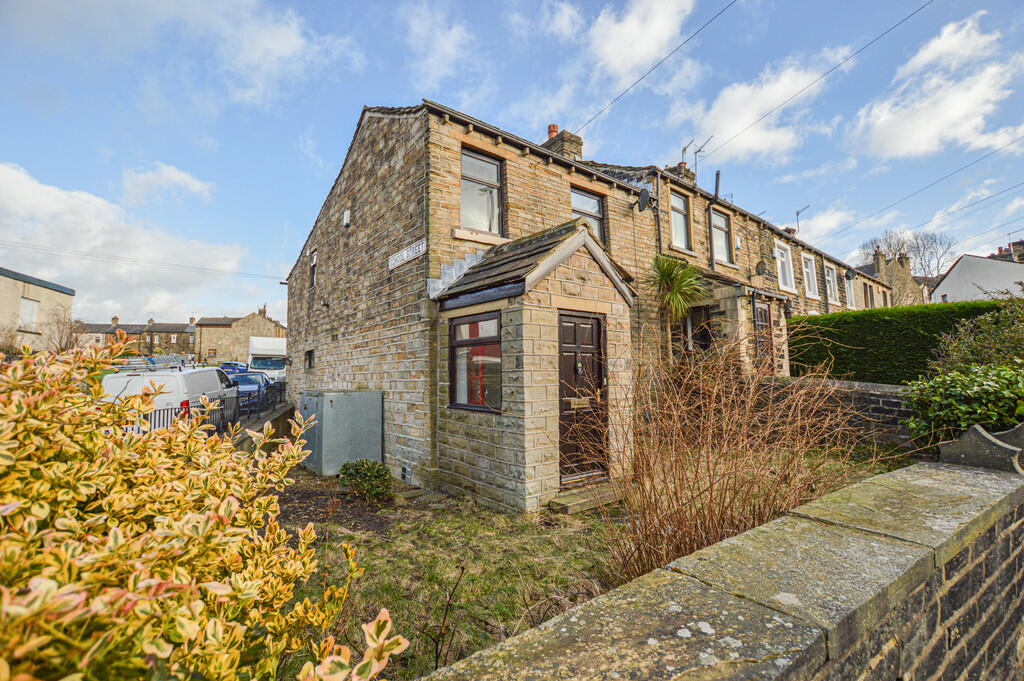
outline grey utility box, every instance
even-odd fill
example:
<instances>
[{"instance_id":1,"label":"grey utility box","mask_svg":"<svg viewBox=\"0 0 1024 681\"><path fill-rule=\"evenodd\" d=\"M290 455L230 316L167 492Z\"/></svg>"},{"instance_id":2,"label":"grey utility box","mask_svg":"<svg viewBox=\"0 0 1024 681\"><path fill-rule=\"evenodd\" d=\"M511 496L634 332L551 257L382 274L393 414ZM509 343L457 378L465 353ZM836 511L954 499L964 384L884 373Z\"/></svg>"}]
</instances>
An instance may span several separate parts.
<instances>
[{"instance_id":1,"label":"grey utility box","mask_svg":"<svg viewBox=\"0 0 1024 681\"><path fill-rule=\"evenodd\" d=\"M300 412L303 418L314 416L316 421L312 428L304 434L310 453L304 461L305 467L320 476L334 476L338 474L343 463L359 459L383 460L383 391L308 391L300 394Z\"/></svg>"}]
</instances>

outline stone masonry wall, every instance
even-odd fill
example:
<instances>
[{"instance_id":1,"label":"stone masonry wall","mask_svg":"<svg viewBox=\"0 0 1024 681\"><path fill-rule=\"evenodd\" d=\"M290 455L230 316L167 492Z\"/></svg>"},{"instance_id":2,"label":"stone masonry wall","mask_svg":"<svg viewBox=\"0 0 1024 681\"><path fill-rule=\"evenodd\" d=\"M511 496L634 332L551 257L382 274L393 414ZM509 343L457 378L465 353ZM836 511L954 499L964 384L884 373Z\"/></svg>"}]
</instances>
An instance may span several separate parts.
<instances>
[{"instance_id":1,"label":"stone masonry wall","mask_svg":"<svg viewBox=\"0 0 1024 681\"><path fill-rule=\"evenodd\" d=\"M865 480L804 506L783 517L674 562L430 676L432 681L562 678L577 680L752 679L892 681L1005 680L1024 678L1024 478L1016 474L940 464L923 463Z\"/></svg>"},{"instance_id":2,"label":"stone masonry wall","mask_svg":"<svg viewBox=\"0 0 1024 681\"><path fill-rule=\"evenodd\" d=\"M428 253L389 270L388 257L426 237L426 205L427 183L425 112L420 111L394 115L366 111L356 133L342 169L323 206L289 278L289 325L288 348L292 363L288 371L288 397L295 405L301 390L384 390L384 455L395 476L433 487L435 474L428 343L435 313L426 291ZM310 256L317 250L317 283L312 289L309 280ZM315 367L304 368L305 351L314 350ZM350 226L344 226L344 213L349 210Z\"/></svg>"},{"instance_id":3,"label":"stone masonry wall","mask_svg":"<svg viewBox=\"0 0 1024 681\"><path fill-rule=\"evenodd\" d=\"M560 490L559 445L558 310L602 314L606 339L608 402L612 405L609 441L612 474L619 472L630 451L631 437L623 409L629 402L632 373L629 308L595 261L581 248L523 296L443 313L437 336L440 347L438 372L438 455L440 487L447 492L471 494L487 505L506 510L537 511ZM448 331L450 319L501 309L502 357L502 409L499 415L449 407L448 360Z\"/></svg>"},{"instance_id":4,"label":"stone masonry wall","mask_svg":"<svg viewBox=\"0 0 1024 681\"><path fill-rule=\"evenodd\" d=\"M213 325L203 325L197 327L196 347L195 351L201 360L216 363L227 361L248 362L249 340L251 336L281 336L285 332L279 323L257 312L254 312L238 320L229 326ZM210 357L210 349L215 349L215 356Z\"/></svg>"}]
</instances>

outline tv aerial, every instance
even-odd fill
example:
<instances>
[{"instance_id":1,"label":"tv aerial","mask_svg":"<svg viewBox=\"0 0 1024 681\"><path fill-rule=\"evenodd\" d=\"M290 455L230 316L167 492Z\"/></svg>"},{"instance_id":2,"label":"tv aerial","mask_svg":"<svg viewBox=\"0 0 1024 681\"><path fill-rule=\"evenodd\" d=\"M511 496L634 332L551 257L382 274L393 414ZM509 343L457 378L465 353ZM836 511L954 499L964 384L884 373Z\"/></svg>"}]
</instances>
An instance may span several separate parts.
<instances>
[{"instance_id":1,"label":"tv aerial","mask_svg":"<svg viewBox=\"0 0 1024 681\"><path fill-rule=\"evenodd\" d=\"M796 229L798 233L800 226L799 222L800 214L810 208L810 205L807 205L802 208L796 211Z\"/></svg>"}]
</instances>

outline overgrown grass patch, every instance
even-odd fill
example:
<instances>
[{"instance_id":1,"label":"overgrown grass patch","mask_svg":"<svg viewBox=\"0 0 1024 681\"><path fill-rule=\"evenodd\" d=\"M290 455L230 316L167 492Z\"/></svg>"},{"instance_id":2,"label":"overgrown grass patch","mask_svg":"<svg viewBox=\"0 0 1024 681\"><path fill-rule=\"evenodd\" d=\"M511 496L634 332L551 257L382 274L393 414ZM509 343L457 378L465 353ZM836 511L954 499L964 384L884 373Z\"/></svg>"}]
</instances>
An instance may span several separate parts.
<instances>
[{"instance_id":1,"label":"overgrown grass patch","mask_svg":"<svg viewBox=\"0 0 1024 681\"><path fill-rule=\"evenodd\" d=\"M512 515L491 511L469 501L443 500L433 497L378 512L388 520L386 531L349 529L354 523L310 518L316 526L321 574L304 587L314 594L321 586L320 580L340 578L342 541L357 547L356 560L366 572L355 581L341 640L359 640L358 624L366 619L363 614L382 604L389 608L396 630L410 640L412 646L389 664L389 679L413 679L531 627L615 585L614 571L608 562L606 528L596 516Z\"/></svg>"}]
</instances>

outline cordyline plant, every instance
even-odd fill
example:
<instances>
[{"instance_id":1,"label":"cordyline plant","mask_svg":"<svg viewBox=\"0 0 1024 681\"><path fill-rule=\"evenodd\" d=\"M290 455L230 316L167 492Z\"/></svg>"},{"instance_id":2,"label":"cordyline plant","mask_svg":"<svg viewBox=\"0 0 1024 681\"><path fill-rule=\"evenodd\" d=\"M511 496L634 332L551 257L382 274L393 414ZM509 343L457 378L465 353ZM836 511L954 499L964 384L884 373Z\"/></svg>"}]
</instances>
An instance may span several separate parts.
<instances>
[{"instance_id":1,"label":"cordyline plant","mask_svg":"<svg viewBox=\"0 0 1024 681\"><path fill-rule=\"evenodd\" d=\"M366 648L360 661L330 636L345 606L351 580L360 574L351 547L343 547L348 569L343 583L326 586L320 600L294 602L292 589L315 571L313 527L308 525L294 537L279 527L277 494L290 482L286 473L303 459L301 435L310 422L292 421L293 442L272 438L270 427L249 434L255 441L255 455L236 449L232 440L237 431L221 438L201 423L209 405L161 430L136 427L153 408L153 393L105 401L100 379L125 349L124 335L108 348L77 349L63 354L26 354L0 369L0 680L183 679L246 681L278 678L284 661L296 655L306 659L298 680L359 681L376 677L394 654L408 646L404 638L389 635L391 623L386 609L364 628Z\"/></svg>"}]
</instances>

